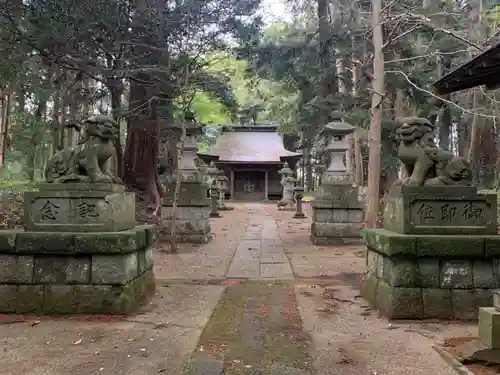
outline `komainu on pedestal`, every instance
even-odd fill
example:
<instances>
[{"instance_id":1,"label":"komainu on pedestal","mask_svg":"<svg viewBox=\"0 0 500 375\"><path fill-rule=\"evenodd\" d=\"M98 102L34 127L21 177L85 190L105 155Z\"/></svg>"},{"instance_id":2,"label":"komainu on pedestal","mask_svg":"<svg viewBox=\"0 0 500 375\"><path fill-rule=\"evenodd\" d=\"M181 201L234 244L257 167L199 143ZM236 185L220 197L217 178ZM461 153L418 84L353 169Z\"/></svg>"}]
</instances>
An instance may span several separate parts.
<instances>
[{"instance_id":1,"label":"komainu on pedestal","mask_svg":"<svg viewBox=\"0 0 500 375\"><path fill-rule=\"evenodd\" d=\"M154 289L155 282L153 272L153 227L146 225L137 225L135 218L135 195L126 191L120 180L109 168L109 159L116 153L112 142L118 134L118 123L106 116L93 116L85 122L86 129L83 138L76 147L68 147L55 154L47 163L46 176L47 182L39 185L37 191L25 192L24 231L0 231L0 313L39 314L125 314L136 310L146 295Z\"/></svg>"},{"instance_id":2,"label":"komainu on pedestal","mask_svg":"<svg viewBox=\"0 0 500 375\"><path fill-rule=\"evenodd\" d=\"M471 173L468 161L438 147L434 144L433 125L425 119L409 117L399 120L396 135L399 143L398 155L405 168L407 175L395 183L387 197L384 209L384 229L363 229L363 236L367 249L367 266L362 287L362 295L383 314L395 319L427 319L431 318L469 320L477 318L478 307L491 305L492 290L500 286L497 269L500 259L500 238L497 234L497 194L481 194L471 183Z\"/></svg>"}]
</instances>

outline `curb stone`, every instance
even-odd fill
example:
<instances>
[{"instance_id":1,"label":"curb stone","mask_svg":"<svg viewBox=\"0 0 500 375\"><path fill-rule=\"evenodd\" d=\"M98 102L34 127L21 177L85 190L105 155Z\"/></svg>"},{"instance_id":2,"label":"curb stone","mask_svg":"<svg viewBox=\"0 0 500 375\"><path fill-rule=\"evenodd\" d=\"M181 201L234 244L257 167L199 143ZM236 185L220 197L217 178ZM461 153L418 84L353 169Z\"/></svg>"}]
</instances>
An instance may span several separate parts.
<instances>
[{"instance_id":1,"label":"curb stone","mask_svg":"<svg viewBox=\"0 0 500 375\"><path fill-rule=\"evenodd\" d=\"M459 374L462 375L476 375L472 372L456 359L452 354L447 351L442 347L438 345L432 345L432 347L443 359L449 365Z\"/></svg>"}]
</instances>

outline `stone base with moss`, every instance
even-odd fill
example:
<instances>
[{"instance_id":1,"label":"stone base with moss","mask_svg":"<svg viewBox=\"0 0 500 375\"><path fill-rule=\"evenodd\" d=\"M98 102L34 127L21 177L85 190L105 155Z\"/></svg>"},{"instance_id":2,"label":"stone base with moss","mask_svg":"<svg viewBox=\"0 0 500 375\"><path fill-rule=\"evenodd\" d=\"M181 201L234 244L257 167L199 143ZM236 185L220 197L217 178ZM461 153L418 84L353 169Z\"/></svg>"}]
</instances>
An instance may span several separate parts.
<instances>
[{"instance_id":1,"label":"stone base with moss","mask_svg":"<svg viewBox=\"0 0 500 375\"><path fill-rule=\"evenodd\" d=\"M359 243L361 236L361 232L364 216L362 203L358 201L358 196L357 189L351 185L346 184L342 185L331 185L323 188L321 196L311 202L313 221L311 228L311 241L316 245L340 245L352 243Z\"/></svg>"},{"instance_id":2,"label":"stone base with moss","mask_svg":"<svg viewBox=\"0 0 500 375\"><path fill-rule=\"evenodd\" d=\"M137 226L135 219L135 198L133 193L126 192L123 185L96 183L78 183L50 184L38 185L39 191L24 192L24 230L0 230L0 313L35 314L125 314L136 310L143 299L154 286L152 243L154 234L152 226Z\"/></svg>"},{"instance_id":3,"label":"stone base with moss","mask_svg":"<svg viewBox=\"0 0 500 375\"><path fill-rule=\"evenodd\" d=\"M144 297L155 287L152 250L153 234L152 227L145 225L124 231L100 233L66 233L18 231L0 231L0 313L31 314L126 314L137 309Z\"/></svg>"},{"instance_id":4,"label":"stone base with moss","mask_svg":"<svg viewBox=\"0 0 500 375\"><path fill-rule=\"evenodd\" d=\"M394 319L446 319L469 320L476 319L479 307L491 305L492 291L500 286L500 237L496 233L496 195L480 195L472 187L418 187L402 186L392 190L384 216L384 223L387 229L363 229L363 238L368 250L366 271L362 287L362 296L384 315Z\"/></svg>"},{"instance_id":5,"label":"stone base with moss","mask_svg":"<svg viewBox=\"0 0 500 375\"><path fill-rule=\"evenodd\" d=\"M209 223L211 201L206 198L206 186L200 183L194 182L183 182L180 187L179 198L177 199L175 211L176 241L180 243L190 243L201 244L208 243L212 238L211 228ZM165 197L162 202L160 230L160 238L165 241L169 241L171 236L171 232L174 214L173 203L173 199L176 185L172 185L167 187L166 199Z\"/></svg>"}]
</instances>

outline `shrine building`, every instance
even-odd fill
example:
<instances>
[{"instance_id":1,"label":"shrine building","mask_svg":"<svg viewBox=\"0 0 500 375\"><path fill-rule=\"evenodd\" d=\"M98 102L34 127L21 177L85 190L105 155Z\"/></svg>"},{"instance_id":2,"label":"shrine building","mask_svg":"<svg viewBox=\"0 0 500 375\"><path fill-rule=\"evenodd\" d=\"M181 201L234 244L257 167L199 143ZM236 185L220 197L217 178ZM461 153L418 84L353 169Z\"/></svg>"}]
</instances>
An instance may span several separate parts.
<instances>
[{"instance_id":1,"label":"shrine building","mask_svg":"<svg viewBox=\"0 0 500 375\"><path fill-rule=\"evenodd\" d=\"M218 168L223 170L229 181L229 198L235 200L248 200L252 201L281 199L282 193L281 178L278 172L286 161L293 170L302 154L285 150L282 136L277 131L279 127L272 125L258 125L238 126L224 126L221 133L217 139L214 147L206 152L197 152L198 157L208 164L213 161Z\"/></svg>"}]
</instances>

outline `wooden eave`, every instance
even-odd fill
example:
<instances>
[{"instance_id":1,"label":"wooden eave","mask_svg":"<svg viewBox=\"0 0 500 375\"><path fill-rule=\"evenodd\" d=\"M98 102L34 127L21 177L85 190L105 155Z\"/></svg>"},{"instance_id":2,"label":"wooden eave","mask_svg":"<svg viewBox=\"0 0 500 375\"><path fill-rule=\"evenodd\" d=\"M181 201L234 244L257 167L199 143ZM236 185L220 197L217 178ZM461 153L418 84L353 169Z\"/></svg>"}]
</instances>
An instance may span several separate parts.
<instances>
[{"instance_id":1,"label":"wooden eave","mask_svg":"<svg viewBox=\"0 0 500 375\"><path fill-rule=\"evenodd\" d=\"M440 95L450 94L455 92L472 88L483 85L488 89L493 89L500 85L500 42L498 44L486 51L476 56L471 60L448 74L433 84L436 93Z\"/></svg>"}]
</instances>

